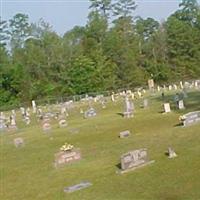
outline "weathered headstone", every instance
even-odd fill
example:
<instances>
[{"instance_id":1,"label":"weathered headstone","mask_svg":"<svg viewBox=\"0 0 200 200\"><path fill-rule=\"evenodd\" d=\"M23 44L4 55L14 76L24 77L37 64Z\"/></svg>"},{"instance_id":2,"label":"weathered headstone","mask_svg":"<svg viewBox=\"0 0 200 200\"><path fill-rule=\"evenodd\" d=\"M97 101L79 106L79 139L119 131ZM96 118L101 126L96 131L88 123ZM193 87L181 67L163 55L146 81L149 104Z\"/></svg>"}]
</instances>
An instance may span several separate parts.
<instances>
[{"instance_id":1,"label":"weathered headstone","mask_svg":"<svg viewBox=\"0 0 200 200\"><path fill-rule=\"evenodd\" d=\"M129 171L134 170L140 167L142 167L149 164L153 163L155 161L149 161L148 157L147 156L147 149L141 149L137 150L131 151L127 153L122 155L121 158L121 173L124 173Z\"/></svg>"},{"instance_id":2,"label":"weathered headstone","mask_svg":"<svg viewBox=\"0 0 200 200\"><path fill-rule=\"evenodd\" d=\"M129 118L133 117L134 106L133 101L130 101L127 96L125 99L125 110L123 114L125 118Z\"/></svg>"},{"instance_id":3,"label":"weathered headstone","mask_svg":"<svg viewBox=\"0 0 200 200\"><path fill-rule=\"evenodd\" d=\"M84 189L92 185L92 183L85 181L83 182L82 182L76 185L64 188L64 192L70 193L78 190Z\"/></svg>"},{"instance_id":4,"label":"weathered headstone","mask_svg":"<svg viewBox=\"0 0 200 200\"><path fill-rule=\"evenodd\" d=\"M119 138L120 137L121 138L125 138L130 136L130 132L131 131L128 130L124 131L120 132Z\"/></svg>"},{"instance_id":5,"label":"weathered headstone","mask_svg":"<svg viewBox=\"0 0 200 200\"><path fill-rule=\"evenodd\" d=\"M164 112L167 113L171 112L170 105L170 103L164 103Z\"/></svg>"}]
</instances>

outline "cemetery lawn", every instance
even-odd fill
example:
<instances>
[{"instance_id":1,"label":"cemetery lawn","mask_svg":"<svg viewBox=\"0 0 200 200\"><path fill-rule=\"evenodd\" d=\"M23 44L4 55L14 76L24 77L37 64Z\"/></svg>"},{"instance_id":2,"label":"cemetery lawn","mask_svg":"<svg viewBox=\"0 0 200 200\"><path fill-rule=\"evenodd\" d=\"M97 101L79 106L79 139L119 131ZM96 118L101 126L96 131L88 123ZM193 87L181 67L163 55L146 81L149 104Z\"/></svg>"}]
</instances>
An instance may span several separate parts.
<instances>
[{"instance_id":1,"label":"cemetery lawn","mask_svg":"<svg viewBox=\"0 0 200 200\"><path fill-rule=\"evenodd\" d=\"M41 128L36 122L32 120L32 125L26 127L23 122L18 122L19 129L17 133L0 133L1 144L0 169L1 174L0 179L1 194L0 199L5 200L191 200L196 200L200 198L200 123L186 128L179 126L179 115L192 111L200 110L200 92L194 91L189 93L185 103L186 109L182 111L177 111L171 106L172 112L168 114L162 114L161 100L160 96L152 96L149 101L150 107L145 109L139 107L141 101L137 99L135 103L136 107L135 117L131 119L124 119L120 114L123 110L122 102L114 103L109 102L106 109L102 110L98 104L97 108L97 116L89 119L84 119L80 116L79 109L70 113L68 120L68 127L60 128L55 124L50 134L44 134ZM149 160L155 160L155 163L122 175L115 173L119 170L120 164L120 156L128 151L147 147ZM53 165L54 155L65 142L72 144L81 150L82 156L82 160L56 169ZM85 189L71 193L63 193L64 187L72 186L82 181L90 181L93 185ZM169 159L164 153L170 145L179 156L174 159ZM12 140L17 137L24 138L25 146L21 148L15 148ZM128 138L121 139L118 137L120 132L126 130L130 130L131 134ZM169 94L168 98L173 101L173 96Z\"/></svg>"}]
</instances>

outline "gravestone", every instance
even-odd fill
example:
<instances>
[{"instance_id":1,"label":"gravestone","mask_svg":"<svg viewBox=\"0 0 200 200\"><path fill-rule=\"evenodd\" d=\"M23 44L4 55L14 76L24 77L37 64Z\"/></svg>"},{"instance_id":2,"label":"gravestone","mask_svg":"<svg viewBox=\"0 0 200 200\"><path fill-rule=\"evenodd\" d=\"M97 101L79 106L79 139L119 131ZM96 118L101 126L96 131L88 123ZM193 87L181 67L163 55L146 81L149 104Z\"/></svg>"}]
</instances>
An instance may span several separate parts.
<instances>
[{"instance_id":1,"label":"gravestone","mask_svg":"<svg viewBox=\"0 0 200 200\"><path fill-rule=\"evenodd\" d=\"M180 81L180 88L183 89L184 87L183 88L183 83L184 82Z\"/></svg>"},{"instance_id":2,"label":"gravestone","mask_svg":"<svg viewBox=\"0 0 200 200\"><path fill-rule=\"evenodd\" d=\"M59 122L59 127L62 127L60 128L65 127L67 126L67 123L65 119L60 119Z\"/></svg>"},{"instance_id":3,"label":"gravestone","mask_svg":"<svg viewBox=\"0 0 200 200\"><path fill-rule=\"evenodd\" d=\"M193 111L195 112L191 112L186 114L182 116L182 122L184 127L192 125L196 123L200 122L200 111Z\"/></svg>"},{"instance_id":4,"label":"gravestone","mask_svg":"<svg viewBox=\"0 0 200 200\"><path fill-rule=\"evenodd\" d=\"M6 124L3 118L2 120L0 117L0 131L5 131L7 128Z\"/></svg>"},{"instance_id":5,"label":"gravestone","mask_svg":"<svg viewBox=\"0 0 200 200\"><path fill-rule=\"evenodd\" d=\"M128 99L128 97L126 97L125 100L125 110L123 114L125 118L129 118L133 117L134 106L133 102Z\"/></svg>"},{"instance_id":6,"label":"gravestone","mask_svg":"<svg viewBox=\"0 0 200 200\"><path fill-rule=\"evenodd\" d=\"M114 93L112 93L111 98L112 102L115 102L115 98Z\"/></svg>"},{"instance_id":7,"label":"gravestone","mask_svg":"<svg viewBox=\"0 0 200 200\"><path fill-rule=\"evenodd\" d=\"M17 127L15 118L12 114L10 117L10 121L9 130L17 130Z\"/></svg>"},{"instance_id":8,"label":"gravestone","mask_svg":"<svg viewBox=\"0 0 200 200\"><path fill-rule=\"evenodd\" d=\"M92 108L88 109L84 114L84 117L87 118L96 116L96 112L94 108Z\"/></svg>"},{"instance_id":9,"label":"gravestone","mask_svg":"<svg viewBox=\"0 0 200 200\"><path fill-rule=\"evenodd\" d=\"M153 79L149 79L148 82L148 84L149 90L153 90L154 88L154 80Z\"/></svg>"},{"instance_id":10,"label":"gravestone","mask_svg":"<svg viewBox=\"0 0 200 200\"><path fill-rule=\"evenodd\" d=\"M143 107L146 108L148 107L148 99L144 99L143 103Z\"/></svg>"},{"instance_id":11,"label":"gravestone","mask_svg":"<svg viewBox=\"0 0 200 200\"><path fill-rule=\"evenodd\" d=\"M36 113L37 111L37 109L36 104L34 100L32 100L32 105L33 113Z\"/></svg>"},{"instance_id":12,"label":"gravestone","mask_svg":"<svg viewBox=\"0 0 200 200\"><path fill-rule=\"evenodd\" d=\"M169 90L170 92L172 90L172 86L170 84L168 88Z\"/></svg>"},{"instance_id":13,"label":"gravestone","mask_svg":"<svg viewBox=\"0 0 200 200\"><path fill-rule=\"evenodd\" d=\"M175 90L179 89L178 88L176 84L173 85L174 89Z\"/></svg>"},{"instance_id":14,"label":"gravestone","mask_svg":"<svg viewBox=\"0 0 200 200\"><path fill-rule=\"evenodd\" d=\"M143 97L142 96L142 93L139 91L137 91L138 97L139 98Z\"/></svg>"},{"instance_id":15,"label":"gravestone","mask_svg":"<svg viewBox=\"0 0 200 200\"><path fill-rule=\"evenodd\" d=\"M177 157L177 155L174 150L170 147L169 147L167 152L168 156L168 158L173 158Z\"/></svg>"},{"instance_id":16,"label":"gravestone","mask_svg":"<svg viewBox=\"0 0 200 200\"><path fill-rule=\"evenodd\" d=\"M125 138L130 136L130 132L131 131L128 130L124 131L120 132L119 138L120 137L121 138Z\"/></svg>"},{"instance_id":17,"label":"gravestone","mask_svg":"<svg viewBox=\"0 0 200 200\"><path fill-rule=\"evenodd\" d=\"M154 160L150 161L149 160L147 156L147 149L143 148L145 149L142 149L131 151L127 153L122 155L121 158L121 169L120 173L123 173L134 170L140 167L142 167L146 165L150 164L154 162Z\"/></svg>"},{"instance_id":18,"label":"gravestone","mask_svg":"<svg viewBox=\"0 0 200 200\"><path fill-rule=\"evenodd\" d=\"M164 103L164 112L167 113L171 112L170 105L170 103Z\"/></svg>"},{"instance_id":19,"label":"gravestone","mask_svg":"<svg viewBox=\"0 0 200 200\"><path fill-rule=\"evenodd\" d=\"M76 185L64 188L64 192L70 193L78 190L84 189L92 185L92 183L85 181L83 182L82 182Z\"/></svg>"},{"instance_id":20,"label":"gravestone","mask_svg":"<svg viewBox=\"0 0 200 200\"><path fill-rule=\"evenodd\" d=\"M77 161L81 159L81 154L79 149L71 149L73 150L65 151L60 151L60 152L55 154L55 167L61 166L62 165L71 163Z\"/></svg>"},{"instance_id":21,"label":"gravestone","mask_svg":"<svg viewBox=\"0 0 200 200\"><path fill-rule=\"evenodd\" d=\"M185 109L183 100L179 100L178 103L178 108L181 109Z\"/></svg>"},{"instance_id":22,"label":"gravestone","mask_svg":"<svg viewBox=\"0 0 200 200\"><path fill-rule=\"evenodd\" d=\"M24 146L24 142L23 138L18 137L20 138L15 138L14 140L14 144L16 148Z\"/></svg>"},{"instance_id":23,"label":"gravestone","mask_svg":"<svg viewBox=\"0 0 200 200\"><path fill-rule=\"evenodd\" d=\"M25 115L25 108L24 107L20 107L20 109L22 117L26 116Z\"/></svg>"}]
</instances>

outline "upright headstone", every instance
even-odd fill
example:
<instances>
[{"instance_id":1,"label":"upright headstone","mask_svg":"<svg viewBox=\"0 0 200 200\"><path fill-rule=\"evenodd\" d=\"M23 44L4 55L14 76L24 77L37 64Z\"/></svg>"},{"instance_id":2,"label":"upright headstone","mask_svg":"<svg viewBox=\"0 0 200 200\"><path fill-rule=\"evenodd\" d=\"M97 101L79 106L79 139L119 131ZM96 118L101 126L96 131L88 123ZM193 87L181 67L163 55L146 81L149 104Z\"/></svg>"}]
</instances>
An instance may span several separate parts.
<instances>
[{"instance_id":1,"label":"upright headstone","mask_svg":"<svg viewBox=\"0 0 200 200\"><path fill-rule=\"evenodd\" d=\"M20 107L20 110L23 118L25 115L25 108L24 107Z\"/></svg>"},{"instance_id":2,"label":"upright headstone","mask_svg":"<svg viewBox=\"0 0 200 200\"><path fill-rule=\"evenodd\" d=\"M148 84L149 90L153 90L154 88L154 80L153 79L149 79L148 82Z\"/></svg>"},{"instance_id":3,"label":"upright headstone","mask_svg":"<svg viewBox=\"0 0 200 200\"><path fill-rule=\"evenodd\" d=\"M134 106L133 102L128 99L128 97L126 97L125 100L125 107L124 116L125 118L129 118L133 117L134 107Z\"/></svg>"},{"instance_id":4,"label":"upright headstone","mask_svg":"<svg viewBox=\"0 0 200 200\"><path fill-rule=\"evenodd\" d=\"M176 84L172 85L174 86L174 90L177 90L177 85Z\"/></svg>"},{"instance_id":5,"label":"upright headstone","mask_svg":"<svg viewBox=\"0 0 200 200\"><path fill-rule=\"evenodd\" d=\"M10 117L10 121L9 130L16 130L17 128L15 117L12 115Z\"/></svg>"},{"instance_id":6,"label":"upright headstone","mask_svg":"<svg viewBox=\"0 0 200 200\"><path fill-rule=\"evenodd\" d=\"M121 173L123 173L127 172L131 170L134 170L138 168L146 165L149 164L153 163L155 161L149 161L148 157L147 156L147 149L141 149L137 150L131 151L127 153L122 155L121 158Z\"/></svg>"},{"instance_id":7,"label":"upright headstone","mask_svg":"<svg viewBox=\"0 0 200 200\"><path fill-rule=\"evenodd\" d=\"M167 113L171 112L170 105L170 103L164 103L164 112Z\"/></svg>"},{"instance_id":8,"label":"upright headstone","mask_svg":"<svg viewBox=\"0 0 200 200\"><path fill-rule=\"evenodd\" d=\"M33 113L36 113L37 111L37 109L36 104L34 100L32 100L32 105Z\"/></svg>"},{"instance_id":9,"label":"upright headstone","mask_svg":"<svg viewBox=\"0 0 200 200\"><path fill-rule=\"evenodd\" d=\"M181 109L185 109L183 100L179 100L178 103L178 108Z\"/></svg>"},{"instance_id":10,"label":"upright headstone","mask_svg":"<svg viewBox=\"0 0 200 200\"><path fill-rule=\"evenodd\" d=\"M183 83L184 82L180 81L180 88L183 89L184 87L183 88Z\"/></svg>"},{"instance_id":11,"label":"upright headstone","mask_svg":"<svg viewBox=\"0 0 200 200\"><path fill-rule=\"evenodd\" d=\"M112 92L111 98L112 102L115 102L114 92L113 94Z\"/></svg>"},{"instance_id":12,"label":"upright headstone","mask_svg":"<svg viewBox=\"0 0 200 200\"><path fill-rule=\"evenodd\" d=\"M5 119L0 117L0 131L5 131L7 128L5 121Z\"/></svg>"}]
</instances>

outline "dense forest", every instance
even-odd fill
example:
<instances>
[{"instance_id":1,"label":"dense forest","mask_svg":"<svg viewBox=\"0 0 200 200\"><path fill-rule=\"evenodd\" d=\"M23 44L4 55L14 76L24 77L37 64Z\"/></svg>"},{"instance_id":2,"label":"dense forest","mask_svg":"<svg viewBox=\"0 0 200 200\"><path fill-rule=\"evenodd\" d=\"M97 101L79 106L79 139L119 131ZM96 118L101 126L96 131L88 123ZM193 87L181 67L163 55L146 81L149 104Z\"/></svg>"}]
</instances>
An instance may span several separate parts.
<instances>
[{"instance_id":1,"label":"dense forest","mask_svg":"<svg viewBox=\"0 0 200 200\"><path fill-rule=\"evenodd\" d=\"M159 84L198 78L200 77L200 6L196 0L184 0L179 4L179 9L170 16L163 22L159 22L151 18L144 19L134 14L137 6L133 0L90 0L91 4L89 8L87 24L83 27L79 26L75 26L72 30L68 31L62 36L53 31L51 25L42 20L36 23L30 23L28 15L20 13L16 14L13 18L7 21L1 18L0 26L0 106L11 105L16 105L20 102L25 102L36 99L46 98L52 96L72 95L109 90L114 90L118 88L133 88L139 86L145 85L148 78L151 77Z\"/></svg>"}]
</instances>

